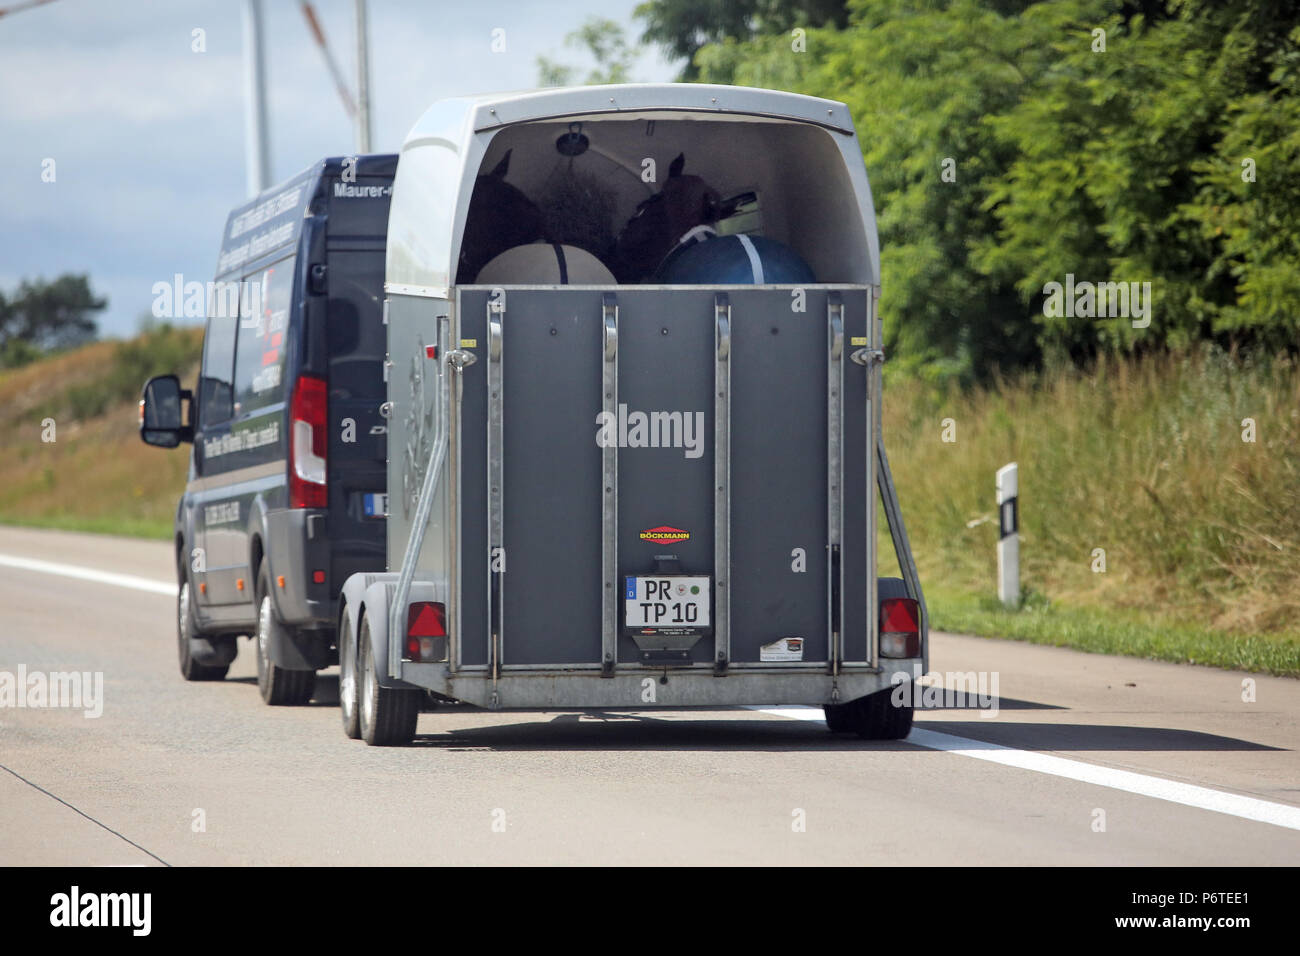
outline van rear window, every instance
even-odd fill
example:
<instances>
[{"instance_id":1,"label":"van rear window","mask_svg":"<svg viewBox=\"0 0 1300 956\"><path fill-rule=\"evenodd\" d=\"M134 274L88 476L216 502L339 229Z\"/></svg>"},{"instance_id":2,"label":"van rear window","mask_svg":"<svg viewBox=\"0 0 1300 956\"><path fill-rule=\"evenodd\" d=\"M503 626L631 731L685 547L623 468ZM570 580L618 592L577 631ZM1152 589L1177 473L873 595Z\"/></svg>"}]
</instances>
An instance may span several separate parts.
<instances>
[{"instance_id":1,"label":"van rear window","mask_svg":"<svg viewBox=\"0 0 1300 956\"><path fill-rule=\"evenodd\" d=\"M331 394L341 398L383 399L386 393L383 378L383 363L386 351L386 337L382 319L383 288L385 256L383 251L349 251L331 254L328 261L329 302L327 320Z\"/></svg>"}]
</instances>

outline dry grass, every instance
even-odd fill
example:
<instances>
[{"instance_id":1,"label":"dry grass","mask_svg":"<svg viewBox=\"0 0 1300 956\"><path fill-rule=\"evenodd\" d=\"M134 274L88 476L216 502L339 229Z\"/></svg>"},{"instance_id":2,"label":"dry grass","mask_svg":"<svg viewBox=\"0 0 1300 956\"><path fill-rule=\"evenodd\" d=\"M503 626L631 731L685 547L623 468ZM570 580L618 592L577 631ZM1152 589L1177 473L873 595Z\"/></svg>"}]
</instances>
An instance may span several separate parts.
<instances>
[{"instance_id":1,"label":"dry grass","mask_svg":"<svg viewBox=\"0 0 1300 956\"><path fill-rule=\"evenodd\" d=\"M54 526L163 537L169 536L177 500L185 484L188 462L186 449L166 450L148 447L139 440L136 396L146 374L172 370L177 363L185 384L194 382L201 329L182 329L145 336L128 343L103 342L51 357L25 367L0 373L0 522ZM53 419L55 441L45 442L46 420Z\"/></svg>"},{"instance_id":2,"label":"dry grass","mask_svg":"<svg viewBox=\"0 0 1300 956\"><path fill-rule=\"evenodd\" d=\"M1242 632L1295 629L1300 606L1300 372L1286 359L1254 364L1204 350L1196 354L1101 362L1088 373L1067 369L1000 383L988 390L938 394L913 381L892 382L886 391L886 439L904 512L923 575L947 588L988 593L995 578L996 509L993 478L998 467L1014 460L1020 465L1022 584L1057 602L1145 611L1197 625ZM958 441L942 443L940 421L954 418ZM1256 422L1256 442L1242 441L1245 418ZM1105 573L1092 571L1096 548L1105 549ZM970 528L967 523L985 517L995 520Z\"/></svg>"}]
</instances>

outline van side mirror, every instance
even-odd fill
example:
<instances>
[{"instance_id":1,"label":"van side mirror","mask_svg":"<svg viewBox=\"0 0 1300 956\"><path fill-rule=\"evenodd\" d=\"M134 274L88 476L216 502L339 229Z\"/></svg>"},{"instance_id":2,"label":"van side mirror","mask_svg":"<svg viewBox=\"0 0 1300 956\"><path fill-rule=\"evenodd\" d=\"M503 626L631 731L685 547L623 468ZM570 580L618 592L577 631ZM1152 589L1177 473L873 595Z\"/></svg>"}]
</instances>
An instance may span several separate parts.
<instances>
[{"instance_id":1,"label":"van side mirror","mask_svg":"<svg viewBox=\"0 0 1300 956\"><path fill-rule=\"evenodd\" d=\"M180 387L179 379L174 375L154 376L145 384L139 406L141 439L147 444L168 448L177 447L181 441L193 442L193 428L184 421L182 414L182 400L192 401L192 393Z\"/></svg>"}]
</instances>

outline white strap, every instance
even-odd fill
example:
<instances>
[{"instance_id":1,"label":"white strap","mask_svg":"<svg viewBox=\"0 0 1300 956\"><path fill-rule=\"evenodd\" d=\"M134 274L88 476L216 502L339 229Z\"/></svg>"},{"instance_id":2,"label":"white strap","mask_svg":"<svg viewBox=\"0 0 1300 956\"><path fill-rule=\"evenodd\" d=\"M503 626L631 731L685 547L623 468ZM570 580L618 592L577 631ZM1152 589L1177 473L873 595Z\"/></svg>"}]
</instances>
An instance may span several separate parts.
<instances>
[{"instance_id":1,"label":"white strap","mask_svg":"<svg viewBox=\"0 0 1300 956\"><path fill-rule=\"evenodd\" d=\"M737 234L736 237L741 243L745 250L750 262L755 284L765 284L763 267L758 252L749 237L743 234Z\"/></svg>"}]
</instances>

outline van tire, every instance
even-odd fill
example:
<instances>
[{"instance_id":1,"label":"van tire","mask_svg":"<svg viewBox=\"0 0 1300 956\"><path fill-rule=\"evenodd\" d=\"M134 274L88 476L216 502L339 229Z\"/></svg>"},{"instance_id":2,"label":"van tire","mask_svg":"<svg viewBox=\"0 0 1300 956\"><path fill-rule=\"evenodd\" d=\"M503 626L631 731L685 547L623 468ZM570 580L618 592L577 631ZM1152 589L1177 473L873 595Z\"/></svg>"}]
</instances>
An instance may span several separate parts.
<instances>
[{"instance_id":1,"label":"van tire","mask_svg":"<svg viewBox=\"0 0 1300 956\"><path fill-rule=\"evenodd\" d=\"M345 735L352 739L359 739L361 735L359 715L359 708L357 656L351 626L351 610L346 604L340 617L338 633L338 644L340 673L339 678L339 697L342 722Z\"/></svg>"},{"instance_id":2,"label":"van tire","mask_svg":"<svg viewBox=\"0 0 1300 956\"><path fill-rule=\"evenodd\" d=\"M421 693L416 690L385 688L379 685L371 649L370 630L367 617L364 613L360 621L358 657L359 722L361 735L367 744L374 746L407 745L413 740L421 707Z\"/></svg>"},{"instance_id":3,"label":"van tire","mask_svg":"<svg viewBox=\"0 0 1300 956\"><path fill-rule=\"evenodd\" d=\"M187 579L182 581L178 589L177 604L177 625L179 666L182 677L188 682L224 680L230 665L204 665L194 660L191 655L190 639L200 636L194 621L190 586Z\"/></svg>"},{"instance_id":4,"label":"van tire","mask_svg":"<svg viewBox=\"0 0 1300 956\"><path fill-rule=\"evenodd\" d=\"M290 670L276 665L269 659L267 646L277 630L287 627L278 618L270 592L270 575L264 558L259 567L256 592L258 604L257 627L254 635L259 691L264 702L270 705L301 705L309 702L314 691L316 674L314 670Z\"/></svg>"}]
</instances>

